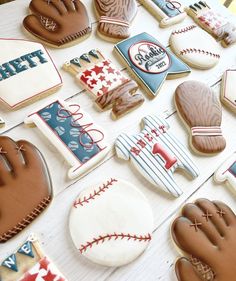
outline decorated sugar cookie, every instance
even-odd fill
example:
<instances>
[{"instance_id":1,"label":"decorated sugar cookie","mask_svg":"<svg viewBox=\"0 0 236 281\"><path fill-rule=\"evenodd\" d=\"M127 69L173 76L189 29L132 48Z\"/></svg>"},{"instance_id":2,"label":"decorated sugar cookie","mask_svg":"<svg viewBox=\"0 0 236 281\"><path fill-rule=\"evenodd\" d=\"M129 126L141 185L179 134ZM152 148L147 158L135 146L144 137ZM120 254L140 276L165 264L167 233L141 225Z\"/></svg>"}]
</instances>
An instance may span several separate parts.
<instances>
[{"instance_id":1,"label":"decorated sugar cookie","mask_svg":"<svg viewBox=\"0 0 236 281\"><path fill-rule=\"evenodd\" d=\"M41 132L55 147L62 155L71 167L68 173L68 177L72 179L81 176L97 165L106 155L109 151L109 146L104 139L106 139L104 131L99 126L95 125L93 120L82 110L78 104L70 103L60 100L55 100L46 106L38 109L32 113L25 119L25 123L29 125L35 125L39 128Z\"/></svg>"},{"instance_id":2,"label":"decorated sugar cookie","mask_svg":"<svg viewBox=\"0 0 236 281\"><path fill-rule=\"evenodd\" d=\"M222 114L222 110L220 102L218 98L210 87L205 84L201 82L195 81L188 81L184 82L178 86L175 92L175 102L177 110L179 114L183 121L190 130L190 144L193 150L198 153L205 154L213 154L221 152L226 147L226 142L222 132L221 126Z\"/></svg>"},{"instance_id":3,"label":"decorated sugar cookie","mask_svg":"<svg viewBox=\"0 0 236 281\"><path fill-rule=\"evenodd\" d=\"M162 85L166 79L171 78L171 79L188 75L191 71L189 67L176 57L153 37L147 33L142 33L123 41L115 46L115 50L119 56L122 60L128 67L135 76L137 80L146 91L151 97L155 97L159 92Z\"/></svg>"},{"instance_id":4,"label":"decorated sugar cookie","mask_svg":"<svg viewBox=\"0 0 236 281\"><path fill-rule=\"evenodd\" d=\"M17 39L0 39L0 47L1 51L0 58L0 102L9 109L17 109L53 93L59 89L62 84L61 78L53 62L46 49L41 44L29 41Z\"/></svg>"},{"instance_id":5,"label":"decorated sugar cookie","mask_svg":"<svg viewBox=\"0 0 236 281\"><path fill-rule=\"evenodd\" d=\"M108 59L98 50L92 50L88 53L84 54L65 63L63 67L66 71L70 72L83 87L93 95L96 105L102 110L104 110L112 108L112 118L118 118L140 106L144 101L143 96L137 92L138 88L136 82L127 77Z\"/></svg>"},{"instance_id":6,"label":"decorated sugar cookie","mask_svg":"<svg viewBox=\"0 0 236 281\"><path fill-rule=\"evenodd\" d=\"M5 126L5 122L3 118L1 116L0 119L0 128L4 127Z\"/></svg>"},{"instance_id":7,"label":"decorated sugar cookie","mask_svg":"<svg viewBox=\"0 0 236 281\"><path fill-rule=\"evenodd\" d=\"M76 247L81 254L93 262L106 266L122 266L134 260L146 249L149 244L154 225L152 211L145 197L138 189L128 182L116 178L112 178L90 186L81 192L78 197L74 202L71 211L69 221L69 226L72 239Z\"/></svg>"},{"instance_id":8,"label":"decorated sugar cookie","mask_svg":"<svg viewBox=\"0 0 236 281\"><path fill-rule=\"evenodd\" d=\"M42 251L38 241L35 235L31 234L27 241L20 246L17 251L13 253L4 260L2 262L0 266L0 280L3 281L14 281L12 280L23 281L67 281L52 262Z\"/></svg>"},{"instance_id":9,"label":"decorated sugar cookie","mask_svg":"<svg viewBox=\"0 0 236 281\"><path fill-rule=\"evenodd\" d=\"M179 58L185 62L190 66L201 69L208 69L213 67L219 62L220 58L220 50L218 45L214 38L213 39L210 35L200 28L193 24L189 25L183 26L173 31L170 37L170 45L172 50Z\"/></svg>"},{"instance_id":10,"label":"decorated sugar cookie","mask_svg":"<svg viewBox=\"0 0 236 281\"><path fill-rule=\"evenodd\" d=\"M52 198L52 186L47 166L39 150L32 144L25 140L15 141L5 136L0 136L0 162L1 172L0 195L0 243L4 243L17 234L30 224L34 219L38 217L49 204Z\"/></svg>"},{"instance_id":11,"label":"decorated sugar cookie","mask_svg":"<svg viewBox=\"0 0 236 281\"><path fill-rule=\"evenodd\" d=\"M89 20L86 8L83 3L79 0L53 1L55 0L32 0L29 5L29 7L31 14L24 19L23 24L24 28L31 34L40 40L49 45L53 47L64 47L73 45L85 39L90 35L91 31L91 24Z\"/></svg>"},{"instance_id":12,"label":"decorated sugar cookie","mask_svg":"<svg viewBox=\"0 0 236 281\"><path fill-rule=\"evenodd\" d=\"M222 79L221 90L221 101L234 112L236 112L236 92L235 88L236 74L236 69L228 69L230 70L226 70L224 74Z\"/></svg>"},{"instance_id":13,"label":"decorated sugar cookie","mask_svg":"<svg viewBox=\"0 0 236 281\"><path fill-rule=\"evenodd\" d=\"M132 163L143 176L151 183L157 187L171 194L176 197L180 196L182 193L181 189L176 183L173 177L173 173L177 168L181 168L190 174L193 178L197 177L199 173L198 170L186 149L169 131L169 125L165 120L157 116L148 116L142 119L144 127L140 134L132 136L125 134L121 134L116 140L115 145L117 156L125 160L131 160Z\"/></svg>"},{"instance_id":14,"label":"decorated sugar cookie","mask_svg":"<svg viewBox=\"0 0 236 281\"><path fill-rule=\"evenodd\" d=\"M186 14L184 11L184 9L179 1L161 0L142 0L140 1L160 22L160 27L168 27L168 26L176 24L182 21L186 18Z\"/></svg>"},{"instance_id":15,"label":"decorated sugar cookie","mask_svg":"<svg viewBox=\"0 0 236 281\"><path fill-rule=\"evenodd\" d=\"M236 25L233 23L228 21L228 19L216 12L204 1L199 1L194 4L189 6L187 10L188 15L190 15L194 20L199 25L214 37L221 42L224 47L226 47L236 42Z\"/></svg>"}]
</instances>

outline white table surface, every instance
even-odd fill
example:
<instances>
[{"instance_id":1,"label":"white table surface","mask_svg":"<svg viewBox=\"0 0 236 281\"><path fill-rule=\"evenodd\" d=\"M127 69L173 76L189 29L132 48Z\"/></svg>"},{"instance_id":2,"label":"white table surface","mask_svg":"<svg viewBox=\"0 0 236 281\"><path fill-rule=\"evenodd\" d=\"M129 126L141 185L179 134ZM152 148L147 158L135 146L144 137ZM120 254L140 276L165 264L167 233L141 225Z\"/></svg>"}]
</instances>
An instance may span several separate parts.
<instances>
[{"instance_id":1,"label":"white table surface","mask_svg":"<svg viewBox=\"0 0 236 281\"><path fill-rule=\"evenodd\" d=\"M62 64L69 59L88 51L95 46L105 52L121 70L127 71L119 62L112 52L113 44L101 40L96 34L97 23L92 6L92 0L84 0L92 22L93 32L89 39L75 46L61 50L48 48L62 76L63 86L59 92L41 101L14 112L0 110L0 114L6 121L6 126L0 132L17 140L23 138L32 142L41 150L47 161L52 177L54 192L54 200L47 210L28 227L18 235L6 243L0 245L0 260L2 260L13 252L27 237L32 232L36 233L40 240L45 253L49 255L68 279L70 281L162 281L175 281L174 263L179 254L171 240L169 231L171 223L178 214L184 203L203 197L222 200L227 203L236 211L236 200L234 196L225 186L214 183L212 176L215 170L227 156L236 150L236 116L223 106L223 113L222 128L227 141L227 148L221 153L212 157L199 156L191 152L194 159L200 171L200 176L193 181L177 172L174 177L183 190L183 195L176 199L155 190L128 162L119 160L114 154L114 149L99 166L81 179L70 181L66 176L69 167L64 160L40 133L37 128L32 129L24 126L23 119L33 109L55 97L71 100L78 103L102 126L109 132L108 140L112 145L119 133L124 132L135 133L140 131L140 119L150 113L157 113L165 116L170 124L171 130L182 143L188 146L188 132L181 122L176 113L173 102L173 94L175 89L182 81L194 79L204 81L214 88L216 95L219 95L221 77L224 70L236 66L236 45L222 50L222 56L218 65L211 70L203 71L192 69L192 73L188 77L166 81L157 97L151 101L144 92L145 102L141 107L117 121L111 121L109 110L102 113L96 110L89 95L75 83L74 78L61 69ZM111 177L120 177L132 183L145 194L150 203L154 214L155 226L153 237L149 247L139 258L129 265L119 268L108 268L94 264L82 257L72 244L68 228L68 217L71 206L76 197L83 188L94 183L94 179L99 180ZM23 29L21 23L27 12L28 0L18 0L0 6L0 38L23 38L30 39ZM171 30L179 25L164 29L159 28L158 21L144 8L139 5L138 13L131 27L132 36L146 30L167 46ZM208 0L209 4L236 22L236 18L215 0ZM191 23L191 19L188 16L184 23ZM185 0L181 3L190 4L193 2Z\"/></svg>"}]
</instances>

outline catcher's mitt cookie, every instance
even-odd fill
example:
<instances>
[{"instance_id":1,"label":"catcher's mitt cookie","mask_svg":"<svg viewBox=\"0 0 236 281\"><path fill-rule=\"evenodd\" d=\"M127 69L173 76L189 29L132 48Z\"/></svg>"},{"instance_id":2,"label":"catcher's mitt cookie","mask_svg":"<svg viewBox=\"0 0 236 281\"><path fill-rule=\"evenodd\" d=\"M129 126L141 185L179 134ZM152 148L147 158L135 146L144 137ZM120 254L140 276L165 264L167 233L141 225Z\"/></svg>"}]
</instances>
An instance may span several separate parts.
<instances>
[{"instance_id":1,"label":"catcher's mitt cookie","mask_svg":"<svg viewBox=\"0 0 236 281\"><path fill-rule=\"evenodd\" d=\"M22 230L28 225L47 207L51 200L52 196L52 188L49 173L45 162L41 154L35 146L25 140L21 140L16 142L8 137L1 136L0 139L0 214L0 243L5 242L14 236Z\"/></svg>"},{"instance_id":2,"label":"catcher's mitt cookie","mask_svg":"<svg viewBox=\"0 0 236 281\"><path fill-rule=\"evenodd\" d=\"M30 3L29 8L32 14L27 16L24 20L23 24L26 30L44 42L54 47L65 47L69 45L73 45L89 36L91 32L91 26L86 9L83 3L79 0L32 0Z\"/></svg>"}]
</instances>

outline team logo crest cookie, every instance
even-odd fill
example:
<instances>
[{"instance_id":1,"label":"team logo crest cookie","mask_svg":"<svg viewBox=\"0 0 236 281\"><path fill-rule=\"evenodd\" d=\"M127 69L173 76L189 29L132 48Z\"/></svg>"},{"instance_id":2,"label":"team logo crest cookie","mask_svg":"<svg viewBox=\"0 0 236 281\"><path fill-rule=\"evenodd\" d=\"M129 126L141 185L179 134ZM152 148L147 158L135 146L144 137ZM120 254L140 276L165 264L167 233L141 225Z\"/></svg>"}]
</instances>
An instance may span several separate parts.
<instances>
[{"instance_id":1,"label":"team logo crest cookie","mask_svg":"<svg viewBox=\"0 0 236 281\"><path fill-rule=\"evenodd\" d=\"M182 191L173 178L174 171L178 168L185 170L190 175L194 178L199 174L198 170L186 149L169 131L169 125L165 120L157 116L148 116L142 119L144 128L140 134L132 136L126 134L122 134L116 139L115 146L117 156L125 160L131 160L132 163L141 174L151 183L155 186L169 193L175 197L181 196Z\"/></svg>"},{"instance_id":2,"label":"team logo crest cookie","mask_svg":"<svg viewBox=\"0 0 236 281\"><path fill-rule=\"evenodd\" d=\"M115 50L124 63L125 63L134 75L137 80L151 97L155 97L158 93L160 89L166 78L175 78L187 75L191 72L189 67L176 57L168 50L158 42L155 38L150 35L146 33L142 33L133 37L123 41L115 45Z\"/></svg>"},{"instance_id":3,"label":"team logo crest cookie","mask_svg":"<svg viewBox=\"0 0 236 281\"><path fill-rule=\"evenodd\" d=\"M236 69L228 69L230 70L226 70L222 78L221 91L221 99L222 103L232 110L232 111L236 113L236 93L234 85L235 85L236 77Z\"/></svg>"},{"instance_id":4,"label":"team logo crest cookie","mask_svg":"<svg viewBox=\"0 0 236 281\"><path fill-rule=\"evenodd\" d=\"M154 224L152 211L144 195L135 187L129 183L120 179L112 178L89 187L82 191L73 204L70 215L69 222L70 233L75 246L83 256L96 263L106 266L121 266L131 262L144 252L151 240Z\"/></svg>"},{"instance_id":5,"label":"team logo crest cookie","mask_svg":"<svg viewBox=\"0 0 236 281\"><path fill-rule=\"evenodd\" d=\"M99 109L104 110L112 108L111 115L114 119L116 119L133 110L140 106L144 102L144 98L138 91L138 86L136 82L127 77L108 59L98 50L91 50L90 52L83 54L79 57L74 58L67 62L63 66L64 70L70 72L83 87L93 95L95 102Z\"/></svg>"},{"instance_id":6,"label":"team logo crest cookie","mask_svg":"<svg viewBox=\"0 0 236 281\"><path fill-rule=\"evenodd\" d=\"M110 149L106 141L105 133L99 126L95 125L93 120L82 110L78 104L70 103L60 100L56 100L43 107L42 107L30 114L28 116L25 120L25 124L37 126L45 137L50 141L66 160L71 167L68 173L68 177L72 179L83 175L97 165L106 155Z\"/></svg>"},{"instance_id":7,"label":"team logo crest cookie","mask_svg":"<svg viewBox=\"0 0 236 281\"><path fill-rule=\"evenodd\" d=\"M0 60L0 97L1 103L9 109L17 109L55 92L61 87L62 83L60 75L46 49L40 43L17 39L0 39L0 47L1 51Z\"/></svg>"}]
</instances>

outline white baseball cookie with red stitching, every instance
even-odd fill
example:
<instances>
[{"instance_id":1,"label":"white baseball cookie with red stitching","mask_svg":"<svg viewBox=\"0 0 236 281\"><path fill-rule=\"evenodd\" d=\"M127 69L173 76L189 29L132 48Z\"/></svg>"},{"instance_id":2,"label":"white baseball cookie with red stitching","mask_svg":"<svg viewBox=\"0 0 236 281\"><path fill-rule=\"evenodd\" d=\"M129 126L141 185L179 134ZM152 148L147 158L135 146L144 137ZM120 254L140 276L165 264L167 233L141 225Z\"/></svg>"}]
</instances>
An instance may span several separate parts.
<instances>
[{"instance_id":1,"label":"white baseball cookie with red stitching","mask_svg":"<svg viewBox=\"0 0 236 281\"><path fill-rule=\"evenodd\" d=\"M202 69L209 69L215 66L219 62L220 56L220 50L218 45L214 38L213 39L210 35L200 28L193 24L191 25L187 25L173 31L170 37L170 46L173 52L182 60L190 66L195 68Z\"/></svg>"},{"instance_id":2,"label":"white baseball cookie with red stitching","mask_svg":"<svg viewBox=\"0 0 236 281\"><path fill-rule=\"evenodd\" d=\"M107 266L121 266L130 262L137 258L147 247L151 239L151 234L153 230L153 218L152 211L144 195L137 189L129 183L119 179L111 179L89 187L82 192L74 203L70 215L69 222L69 226L72 239L76 247L83 256L96 263Z\"/></svg>"}]
</instances>

